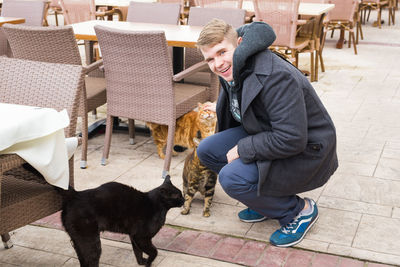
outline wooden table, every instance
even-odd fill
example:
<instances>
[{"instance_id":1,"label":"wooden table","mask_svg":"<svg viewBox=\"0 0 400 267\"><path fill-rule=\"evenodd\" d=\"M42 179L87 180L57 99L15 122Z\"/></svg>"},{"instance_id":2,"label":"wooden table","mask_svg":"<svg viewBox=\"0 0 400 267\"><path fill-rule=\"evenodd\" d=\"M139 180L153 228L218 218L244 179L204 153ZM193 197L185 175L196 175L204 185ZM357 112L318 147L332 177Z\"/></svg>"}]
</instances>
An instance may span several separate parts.
<instances>
[{"instance_id":1,"label":"wooden table","mask_svg":"<svg viewBox=\"0 0 400 267\"><path fill-rule=\"evenodd\" d=\"M73 28L76 38L79 39L91 41L98 41L94 29L94 25L100 25L108 27L122 30L139 31L154 31L158 30L166 32L165 33L168 46L181 47L195 47L198 37L203 27L201 26L178 25L162 24L141 23L120 21L113 21L91 20L93 21L80 22L82 23L70 24Z\"/></svg>"},{"instance_id":2,"label":"wooden table","mask_svg":"<svg viewBox=\"0 0 400 267\"><path fill-rule=\"evenodd\" d=\"M0 15L0 28L3 24L7 23L16 24L24 23L25 21L25 19L23 18L5 17L1 17Z\"/></svg>"}]
</instances>

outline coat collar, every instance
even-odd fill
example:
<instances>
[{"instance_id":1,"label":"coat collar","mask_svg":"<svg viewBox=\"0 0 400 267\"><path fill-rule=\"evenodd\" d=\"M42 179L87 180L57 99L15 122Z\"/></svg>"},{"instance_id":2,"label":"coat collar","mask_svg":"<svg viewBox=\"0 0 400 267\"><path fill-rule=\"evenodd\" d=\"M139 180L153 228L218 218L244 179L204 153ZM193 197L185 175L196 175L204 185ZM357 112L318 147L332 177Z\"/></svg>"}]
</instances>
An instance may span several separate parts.
<instances>
[{"instance_id":1,"label":"coat collar","mask_svg":"<svg viewBox=\"0 0 400 267\"><path fill-rule=\"evenodd\" d=\"M263 88L263 84L260 80L261 76L269 76L272 71L272 56L273 58L272 52L268 50L264 50L264 51L257 53L254 57L255 62L253 72L243 81L242 96L241 109L243 114L245 113L250 104Z\"/></svg>"}]
</instances>

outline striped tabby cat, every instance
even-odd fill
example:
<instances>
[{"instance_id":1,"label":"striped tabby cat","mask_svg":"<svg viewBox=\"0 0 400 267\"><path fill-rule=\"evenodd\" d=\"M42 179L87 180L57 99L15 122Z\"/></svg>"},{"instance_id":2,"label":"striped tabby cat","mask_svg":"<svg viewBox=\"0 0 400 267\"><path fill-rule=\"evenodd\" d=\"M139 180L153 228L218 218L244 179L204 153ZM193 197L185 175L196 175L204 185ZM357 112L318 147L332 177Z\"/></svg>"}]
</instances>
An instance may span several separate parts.
<instances>
[{"instance_id":1,"label":"striped tabby cat","mask_svg":"<svg viewBox=\"0 0 400 267\"><path fill-rule=\"evenodd\" d=\"M194 196L196 192L200 192L204 197L203 217L210 217L210 208L214 194L216 182L217 182L217 174L203 165L201 163L198 157L195 148L192 153L187 156L185 161L183 173L183 191L185 202L181 214L185 215L189 213L192 201ZM200 140L194 137L194 141L197 147Z\"/></svg>"}]
</instances>

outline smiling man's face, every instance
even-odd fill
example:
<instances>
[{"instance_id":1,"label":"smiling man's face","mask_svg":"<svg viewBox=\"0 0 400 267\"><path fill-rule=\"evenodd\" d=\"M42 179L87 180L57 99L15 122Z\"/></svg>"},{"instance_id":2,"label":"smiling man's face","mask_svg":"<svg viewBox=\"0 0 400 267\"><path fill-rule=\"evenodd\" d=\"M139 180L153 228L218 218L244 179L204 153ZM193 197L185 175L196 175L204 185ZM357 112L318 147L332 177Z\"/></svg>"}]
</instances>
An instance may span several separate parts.
<instances>
[{"instance_id":1,"label":"smiling man's face","mask_svg":"<svg viewBox=\"0 0 400 267\"><path fill-rule=\"evenodd\" d=\"M233 80L233 55L237 45L231 41L224 37L223 41L213 46L205 46L200 49L212 72L213 72L224 79L229 82ZM242 38L238 38L238 42L239 44Z\"/></svg>"}]
</instances>

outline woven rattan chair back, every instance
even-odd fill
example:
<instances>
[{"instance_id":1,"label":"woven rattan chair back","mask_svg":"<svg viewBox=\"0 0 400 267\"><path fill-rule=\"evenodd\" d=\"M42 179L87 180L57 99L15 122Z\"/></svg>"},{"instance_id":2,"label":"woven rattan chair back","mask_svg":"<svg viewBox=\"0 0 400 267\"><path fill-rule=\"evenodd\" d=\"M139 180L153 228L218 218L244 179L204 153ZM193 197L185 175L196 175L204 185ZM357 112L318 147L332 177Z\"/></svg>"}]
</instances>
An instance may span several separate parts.
<instances>
[{"instance_id":1,"label":"woven rattan chair back","mask_svg":"<svg viewBox=\"0 0 400 267\"><path fill-rule=\"evenodd\" d=\"M180 20L182 24L186 24L185 22L188 15L188 9L192 6L189 4L193 3L192 7L194 5L193 0L190 0L192 1L187 3L187 1L185 0L160 0L157 2L162 3L176 3L180 5ZM188 4L189 6L186 5Z\"/></svg>"},{"instance_id":2,"label":"woven rattan chair back","mask_svg":"<svg viewBox=\"0 0 400 267\"><path fill-rule=\"evenodd\" d=\"M329 19L333 21L338 21L353 22L354 20L354 16L358 3L354 0L350 1L346 0L330 0L327 2L335 5L335 6L329 13Z\"/></svg>"},{"instance_id":3,"label":"woven rattan chair back","mask_svg":"<svg viewBox=\"0 0 400 267\"><path fill-rule=\"evenodd\" d=\"M237 8L241 9L242 8L243 0L197 0L197 5L201 7L220 8Z\"/></svg>"},{"instance_id":4,"label":"woven rattan chair back","mask_svg":"<svg viewBox=\"0 0 400 267\"><path fill-rule=\"evenodd\" d=\"M181 6L179 3L155 3L137 2L131 1L128 10L127 21L134 22L152 23L173 24L175 25L178 24L180 16Z\"/></svg>"},{"instance_id":5,"label":"woven rattan chair back","mask_svg":"<svg viewBox=\"0 0 400 267\"><path fill-rule=\"evenodd\" d=\"M77 44L72 27L68 26L50 27L32 27L20 25L7 24L9 25L4 25L3 29L6 34L13 52L14 57L24 59L54 63L58 63L80 65L82 64L80 55Z\"/></svg>"},{"instance_id":6,"label":"woven rattan chair back","mask_svg":"<svg viewBox=\"0 0 400 267\"><path fill-rule=\"evenodd\" d=\"M102 53L106 75L107 95L107 118L106 135L102 162L104 166L109 154L113 117L118 116L166 125L168 125L168 135L165 160L164 159L163 177L169 171L173 147L176 119L195 108L197 103L207 101L209 97L209 93L206 87L173 82L172 62L170 57L164 32L138 32L117 30L99 26L94 26Z\"/></svg>"},{"instance_id":7,"label":"woven rattan chair back","mask_svg":"<svg viewBox=\"0 0 400 267\"><path fill-rule=\"evenodd\" d=\"M24 25L37 26L42 26L44 18L46 1L35 1L29 0L25 1L19 0L3 0L1 11L1 16L10 17L14 17L25 18L25 22Z\"/></svg>"},{"instance_id":8,"label":"woven rattan chair back","mask_svg":"<svg viewBox=\"0 0 400 267\"><path fill-rule=\"evenodd\" d=\"M4 0L1 9L0 16L9 17L25 18L25 25L42 26L44 18L45 10L45 1L32 1L10 0ZM9 57L13 57L5 35L1 29L3 27L0 27L0 55L6 55Z\"/></svg>"},{"instance_id":9,"label":"woven rattan chair back","mask_svg":"<svg viewBox=\"0 0 400 267\"><path fill-rule=\"evenodd\" d=\"M54 108L58 110L66 109L70 118L70 125L65 130L67 138L75 135L78 107L78 102L82 102L83 76L82 66L72 65L47 63L0 57L0 102ZM0 155L0 234L6 248L11 248L9 232L61 210L61 198L52 186L48 185L40 175L26 170L21 165L25 162L18 155ZM73 156L69 161L70 186L74 184L73 167Z\"/></svg>"},{"instance_id":10,"label":"woven rattan chair back","mask_svg":"<svg viewBox=\"0 0 400 267\"><path fill-rule=\"evenodd\" d=\"M69 25L69 24L81 22L91 20L95 20L96 18L96 8L94 0L60 0L60 4L62 8L65 22L65 24Z\"/></svg>"},{"instance_id":11,"label":"woven rattan chair back","mask_svg":"<svg viewBox=\"0 0 400 267\"><path fill-rule=\"evenodd\" d=\"M278 46L284 46L292 48L295 47L297 25L298 11L300 0L271 0L267 1L257 0L253 0L254 8L255 12L256 20L265 22L269 24L274 30L276 34L276 39L273 45Z\"/></svg>"},{"instance_id":12,"label":"woven rattan chair back","mask_svg":"<svg viewBox=\"0 0 400 267\"><path fill-rule=\"evenodd\" d=\"M48 27L32 27L20 25L15 25L9 24L4 26L4 31L9 41L14 57L23 59L55 63L82 65L81 59L73 30L71 26ZM88 130L88 117L87 113L106 103L106 94L105 79L101 77L91 77L85 76L85 83L84 98L87 100L80 109L80 115L83 119L82 124L82 145L81 168L86 168L87 160Z\"/></svg>"}]
</instances>

